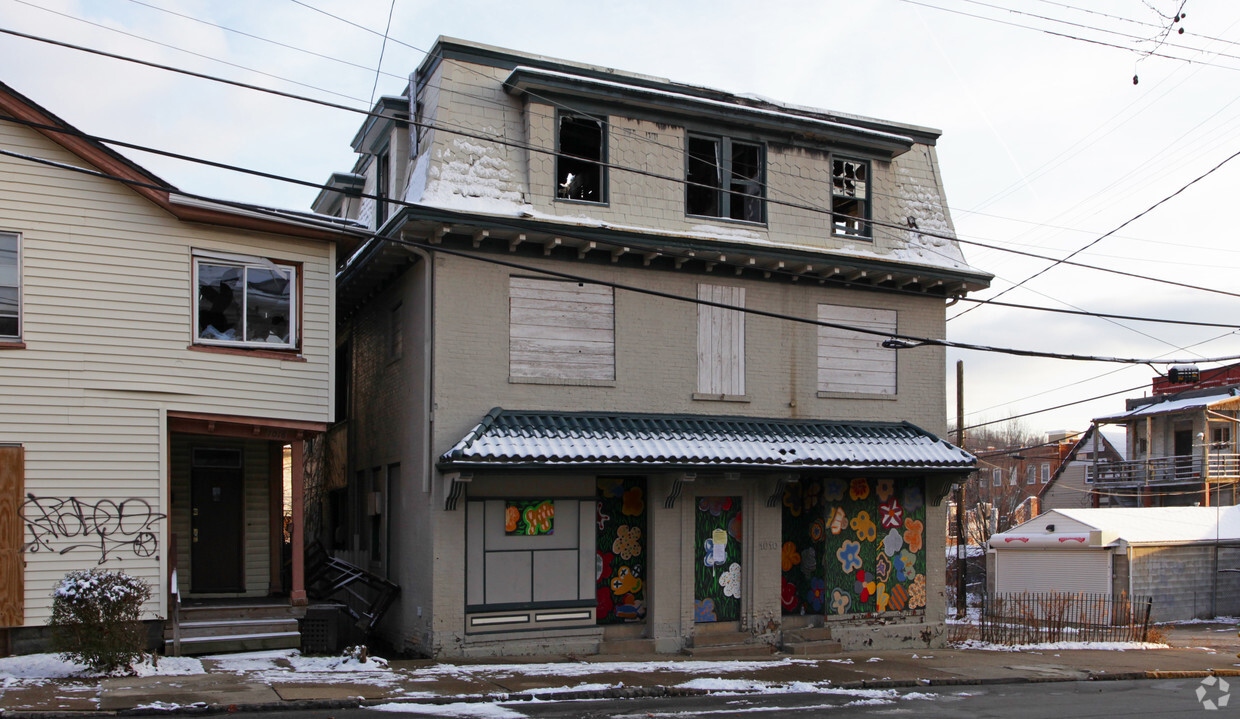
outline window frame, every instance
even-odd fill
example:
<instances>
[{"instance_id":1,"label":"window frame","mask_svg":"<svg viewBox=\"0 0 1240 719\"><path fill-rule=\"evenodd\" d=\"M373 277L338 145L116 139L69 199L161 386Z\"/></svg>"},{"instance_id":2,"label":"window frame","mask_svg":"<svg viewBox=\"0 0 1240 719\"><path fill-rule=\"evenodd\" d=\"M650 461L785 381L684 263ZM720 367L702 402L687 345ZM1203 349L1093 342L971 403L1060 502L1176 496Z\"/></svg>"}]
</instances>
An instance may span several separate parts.
<instances>
[{"instance_id":1,"label":"window frame","mask_svg":"<svg viewBox=\"0 0 1240 719\"><path fill-rule=\"evenodd\" d=\"M1001 487L1003 483L1003 469L1000 467L996 467L992 469L992 487Z\"/></svg>"},{"instance_id":2,"label":"window frame","mask_svg":"<svg viewBox=\"0 0 1240 719\"><path fill-rule=\"evenodd\" d=\"M829 157L830 169L831 215L831 235L836 238L873 241L872 202L873 164L870 160L833 154ZM835 163L852 163L865 167L865 192L864 197L837 191ZM846 200L860 202L863 211L860 216L836 212L836 200ZM860 233L847 230L848 223L841 223L837 217L855 218L856 223L861 225Z\"/></svg>"},{"instance_id":3,"label":"window frame","mask_svg":"<svg viewBox=\"0 0 1240 719\"><path fill-rule=\"evenodd\" d=\"M13 285L16 297L16 307L15 311L16 329L16 334L0 334L0 347L24 347L22 340L24 328L23 323L23 303L22 299L23 291L22 274L23 260L23 238L20 232L0 230L0 236L13 237L16 246L14 264L15 285Z\"/></svg>"},{"instance_id":4,"label":"window frame","mask_svg":"<svg viewBox=\"0 0 1240 719\"><path fill-rule=\"evenodd\" d=\"M688 131L686 135L684 155L685 189L685 216L693 218L704 218L755 225L764 225L768 224L767 201L767 166L768 148L765 142L738 138L730 136ZM758 176L755 181L760 192L757 196L749 195L735 188L735 174L733 168L733 143L755 147L758 152ZM720 184L716 187L695 183L690 178L694 158L690 144L695 140L717 143L717 173ZM696 189L714 189L718 214L698 214L690 211L690 193ZM759 201L759 219L753 220L732 217L731 210L733 201L738 197L742 200L753 197Z\"/></svg>"},{"instance_id":5,"label":"window frame","mask_svg":"<svg viewBox=\"0 0 1240 719\"><path fill-rule=\"evenodd\" d=\"M553 183L554 187L554 200L560 202L579 203L591 205L609 205L609 179L608 175L610 124L606 117L584 112L558 110L555 115L555 162ZM600 129L599 156L597 160L577 155L568 155L562 147L562 131L564 120L573 118L585 119L599 123ZM598 187L599 199L595 200L561 196L560 192L561 184L560 180L562 163L566 160L596 165L598 176Z\"/></svg>"},{"instance_id":6,"label":"window frame","mask_svg":"<svg viewBox=\"0 0 1240 719\"><path fill-rule=\"evenodd\" d=\"M388 198L390 194L391 180L390 174L391 166L390 147L384 147L380 152L376 153L374 164L375 168L375 193L376 198L374 211L375 225L376 230L381 229L388 219Z\"/></svg>"},{"instance_id":7,"label":"window frame","mask_svg":"<svg viewBox=\"0 0 1240 719\"><path fill-rule=\"evenodd\" d=\"M1042 463L1040 466L1040 484L1049 484L1051 473L1051 467L1050 463Z\"/></svg>"},{"instance_id":8,"label":"window frame","mask_svg":"<svg viewBox=\"0 0 1240 719\"><path fill-rule=\"evenodd\" d=\"M191 348L198 349L251 352L266 351L281 354L298 354L301 348L303 288L303 263L256 257L199 251L195 251L192 257L191 278ZM287 343L271 343L262 341L211 339L201 337L199 328L200 297L199 284L200 268L202 264L242 268L247 273L250 268L268 270L273 266L289 273L289 311L288 326L289 338ZM246 309L243 296L241 315L244 322L246 316ZM241 284L245 286L245 273ZM245 336L244 324L241 335Z\"/></svg>"},{"instance_id":9,"label":"window frame","mask_svg":"<svg viewBox=\"0 0 1240 719\"><path fill-rule=\"evenodd\" d=\"M1037 469L1032 463L1026 467L1026 485L1032 486L1037 484Z\"/></svg>"}]
</instances>

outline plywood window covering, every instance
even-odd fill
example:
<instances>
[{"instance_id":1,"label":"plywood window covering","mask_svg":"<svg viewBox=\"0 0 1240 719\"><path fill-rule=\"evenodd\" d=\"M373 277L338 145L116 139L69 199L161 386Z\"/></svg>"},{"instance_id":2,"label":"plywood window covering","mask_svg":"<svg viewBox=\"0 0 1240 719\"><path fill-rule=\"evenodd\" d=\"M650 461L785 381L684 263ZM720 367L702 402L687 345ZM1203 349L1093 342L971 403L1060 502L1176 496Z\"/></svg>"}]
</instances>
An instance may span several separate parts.
<instances>
[{"instance_id":1,"label":"plywood window covering","mask_svg":"<svg viewBox=\"0 0 1240 719\"><path fill-rule=\"evenodd\" d=\"M745 394L745 314L740 311L707 305L698 305L698 394L741 396ZM698 299L743 308L745 304L745 288L703 284L698 284Z\"/></svg>"},{"instance_id":2,"label":"plywood window covering","mask_svg":"<svg viewBox=\"0 0 1240 719\"><path fill-rule=\"evenodd\" d=\"M20 512L24 490L24 459L22 446L0 446L0 626L21 626L24 622L24 566L22 553L23 525Z\"/></svg>"},{"instance_id":3,"label":"plywood window covering","mask_svg":"<svg viewBox=\"0 0 1240 719\"><path fill-rule=\"evenodd\" d=\"M818 331L818 392L896 395L897 368L896 351L881 347L884 336L857 332L849 329L819 326ZM824 304L818 304L818 321L895 334L897 328L897 311L891 310Z\"/></svg>"},{"instance_id":4,"label":"plywood window covering","mask_svg":"<svg viewBox=\"0 0 1240 719\"><path fill-rule=\"evenodd\" d=\"M515 379L615 381L614 294L610 287L577 282L510 277L510 376Z\"/></svg>"}]
</instances>

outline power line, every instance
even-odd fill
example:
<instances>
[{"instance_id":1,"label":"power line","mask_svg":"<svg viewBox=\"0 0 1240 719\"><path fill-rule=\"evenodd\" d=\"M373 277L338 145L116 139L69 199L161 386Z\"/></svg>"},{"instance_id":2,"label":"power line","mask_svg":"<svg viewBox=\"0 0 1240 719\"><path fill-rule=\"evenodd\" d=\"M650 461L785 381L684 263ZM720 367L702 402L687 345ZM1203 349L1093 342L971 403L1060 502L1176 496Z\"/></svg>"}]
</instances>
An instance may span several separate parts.
<instances>
[{"instance_id":1,"label":"power line","mask_svg":"<svg viewBox=\"0 0 1240 719\"><path fill-rule=\"evenodd\" d=\"M376 92L383 60L390 33L392 18L393 17L396 0L391 0L387 24L383 36L383 40L375 73L375 77L370 98L370 105L374 105L374 96Z\"/></svg>"},{"instance_id":2,"label":"power line","mask_svg":"<svg viewBox=\"0 0 1240 719\"><path fill-rule=\"evenodd\" d=\"M977 423L963 428L965 432L976 428L1013 420L1089 402L1143 389L1149 385L1144 383L1137 386L1067 403L1014 415L1001 419Z\"/></svg>"},{"instance_id":3,"label":"power line","mask_svg":"<svg viewBox=\"0 0 1240 719\"><path fill-rule=\"evenodd\" d=\"M1106 362L1128 364L1184 364L1192 362L1222 362L1240 359L1240 355L1195 360L1175 359L1171 360L1126 358L1044 352L969 343L876 330L753 308L737 306L570 273L557 271L481 255L477 253L450 249L437 244L387 237L374 233L353 233L360 239L394 243L524 271L697 305L708 306L768 318L886 338L882 345L891 349L908 349L919 346L936 346L1013 355L1069 360ZM0 155L120 182L130 185L167 192L289 220L291 215L252 204L221 200L178 190L173 187L140 181L12 151L0 149ZM486 220L490 225L515 229L525 229L520 225L489 216ZM415 203L389 199L391 204L414 208L423 207ZM582 239L565 233L558 233L565 238Z\"/></svg>"}]
</instances>

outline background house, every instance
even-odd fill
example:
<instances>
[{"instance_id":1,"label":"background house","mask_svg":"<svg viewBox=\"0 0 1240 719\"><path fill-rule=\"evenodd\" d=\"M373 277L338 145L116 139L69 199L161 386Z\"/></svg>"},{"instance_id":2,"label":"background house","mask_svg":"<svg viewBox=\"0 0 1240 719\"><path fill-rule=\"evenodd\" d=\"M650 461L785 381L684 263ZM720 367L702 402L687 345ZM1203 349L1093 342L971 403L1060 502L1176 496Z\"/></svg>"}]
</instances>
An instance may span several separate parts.
<instances>
[{"instance_id":1,"label":"background house","mask_svg":"<svg viewBox=\"0 0 1240 719\"><path fill-rule=\"evenodd\" d=\"M943 350L885 339L944 336L945 299L986 285L990 277L967 266L954 240L935 158L936 130L799 108L648 77L441 37L401 97L382 98L353 141L360 159L316 199L315 210L365 221L383 236L362 247L339 274L340 360L348 400L330 438L330 485L323 536L336 555L389 576L403 591L380 632L399 649L442 656L625 651L724 653L781 645L795 650L935 643L942 635L942 495L973 463L972 457L937 438L944 418Z\"/></svg>"},{"instance_id":2,"label":"background house","mask_svg":"<svg viewBox=\"0 0 1240 719\"><path fill-rule=\"evenodd\" d=\"M288 549L301 546L302 441L326 429L332 411L334 266L343 223L184 196L108 147L89 139L19 92L0 84L0 146L8 152L0 161L0 394L0 638L17 652L36 647L50 610L52 588L70 569L120 569L148 581L154 592L144 614L157 628L175 613L175 599L271 606L273 623L255 621L263 610L250 605L248 622L234 622L225 634L245 635L243 646L297 646L296 605L305 603L301 552ZM186 625L186 651L195 645L193 627ZM197 646L220 648L228 644L206 639Z\"/></svg>"},{"instance_id":3,"label":"background house","mask_svg":"<svg viewBox=\"0 0 1240 719\"><path fill-rule=\"evenodd\" d=\"M1094 487L1091 469L1097 464L1123 462L1124 456L1095 424L1077 439L1052 476L1049 483L1042 487L1039 496L1040 511L1044 512L1053 509L1069 509L1104 506L1106 502L1099 490Z\"/></svg>"},{"instance_id":4,"label":"background house","mask_svg":"<svg viewBox=\"0 0 1240 719\"><path fill-rule=\"evenodd\" d=\"M1240 606L1240 532L1240 506L1219 507L1103 508L1053 510L991 538L988 558L991 593L1039 592L1088 593L1112 596L1149 597L1153 598L1152 617L1155 622L1235 615Z\"/></svg>"}]
</instances>

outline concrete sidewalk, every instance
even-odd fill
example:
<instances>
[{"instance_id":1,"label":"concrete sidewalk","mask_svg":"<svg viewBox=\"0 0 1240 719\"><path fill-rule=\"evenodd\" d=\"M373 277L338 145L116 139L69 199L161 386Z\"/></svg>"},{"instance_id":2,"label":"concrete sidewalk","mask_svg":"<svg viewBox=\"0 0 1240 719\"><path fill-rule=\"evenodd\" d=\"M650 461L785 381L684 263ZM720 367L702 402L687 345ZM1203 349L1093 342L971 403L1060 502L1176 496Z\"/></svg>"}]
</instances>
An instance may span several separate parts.
<instances>
[{"instance_id":1,"label":"concrete sidewalk","mask_svg":"<svg viewBox=\"0 0 1240 719\"><path fill-rule=\"evenodd\" d=\"M699 694L802 683L846 689L1140 678L1177 678L1240 675L1234 625L1193 625L1173 630L1170 649L1114 651L1090 650L1051 650L1008 652L960 649L855 653L810 660L768 656L708 662L666 656L511 659L481 662L392 661L386 672L299 672L287 659L270 661L265 669L245 670L225 658L202 660L205 673L140 678L21 680L0 688L2 717L103 716L206 712L266 708L302 709L351 707L395 701L433 703L534 699L568 699Z\"/></svg>"}]
</instances>

